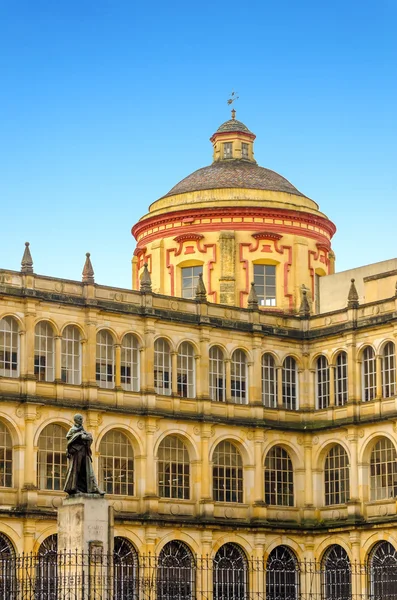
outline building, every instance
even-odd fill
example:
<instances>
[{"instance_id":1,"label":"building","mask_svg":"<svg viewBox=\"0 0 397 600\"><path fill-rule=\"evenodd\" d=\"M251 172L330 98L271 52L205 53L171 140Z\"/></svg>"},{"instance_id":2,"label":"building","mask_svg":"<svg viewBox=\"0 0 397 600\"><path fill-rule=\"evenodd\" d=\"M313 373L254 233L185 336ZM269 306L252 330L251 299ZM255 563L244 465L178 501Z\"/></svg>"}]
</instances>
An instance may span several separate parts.
<instances>
[{"instance_id":1,"label":"building","mask_svg":"<svg viewBox=\"0 0 397 600\"><path fill-rule=\"evenodd\" d=\"M94 466L114 510L115 552L129 552L138 563L141 556L155 555L192 566L195 557L209 557L215 575L208 587L218 599L229 597L222 585L230 585L235 598L247 598L247 589L264 598L264 583L245 573L249 559L258 560L269 573L282 563L289 573L277 587L278 597L294 596L299 588L297 563L315 560L325 572L336 564L345 566L337 597L349 597L353 593L380 593L391 582L378 567L397 564L397 425L395 344L397 259L336 274L331 242L336 227L311 200L280 175L255 164L254 135L233 113L212 137L213 164L191 174L153 204L132 230L137 242L133 258L132 290L97 285L88 253L81 282L36 275L27 243L20 272L0 269L0 553L44 552L56 546L56 511L64 495L62 490L66 467L65 434L76 411L84 413L86 428L95 435ZM325 574L322 589L327 598L333 584ZM370 566L353 578L352 564ZM271 578L266 580L267 598L275 594ZM222 562L227 572L222 582L216 569ZM193 597L191 590L171 597Z\"/></svg>"}]
</instances>

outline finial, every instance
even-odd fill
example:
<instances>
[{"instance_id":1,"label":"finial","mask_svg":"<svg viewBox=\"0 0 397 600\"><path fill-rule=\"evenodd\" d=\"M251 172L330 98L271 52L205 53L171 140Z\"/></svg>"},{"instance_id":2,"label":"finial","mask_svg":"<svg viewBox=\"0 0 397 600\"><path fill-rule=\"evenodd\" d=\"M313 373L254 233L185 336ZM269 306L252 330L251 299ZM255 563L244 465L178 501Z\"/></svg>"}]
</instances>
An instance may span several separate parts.
<instances>
[{"instance_id":1,"label":"finial","mask_svg":"<svg viewBox=\"0 0 397 600\"><path fill-rule=\"evenodd\" d=\"M84 266L82 273L82 282L87 284L91 284L95 283L94 276L94 272L90 258L90 254L88 251L86 254L86 258Z\"/></svg>"},{"instance_id":2,"label":"finial","mask_svg":"<svg viewBox=\"0 0 397 600\"><path fill-rule=\"evenodd\" d=\"M232 116L232 120L235 120L236 110L234 109L233 108L231 112Z\"/></svg>"},{"instance_id":3,"label":"finial","mask_svg":"<svg viewBox=\"0 0 397 600\"><path fill-rule=\"evenodd\" d=\"M355 280L356 279L352 278L350 287L348 295L348 300L347 307L350 308L358 308L359 304L359 298L357 290L355 284Z\"/></svg>"},{"instance_id":4,"label":"finial","mask_svg":"<svg viewBox=\"0 0 397 600\"><path fill-rule=\"evenodd\" d=\"M145 262L144 265L143 271L140 278L140 291L144 293L151 293L152 291L152 286L151 277L148 268L148 263Z\"/></svg>"},{"instance_id":5,"label":"finial","mask_svg":"<svg viewBox=\"0 0 397 600\"><path fill-rule=\"evenodd\" d=\"M197 284L196 289L196 293L195 297L197 301L202 302L206 302L207 300L207 294L205 285L203 279L202 273L199 273L198 283Z\"/></svg>"},{"instance_id":6,"label":"finial","mask_svg":"<svg viewBox=\"0 0 397 600\"><path fill-rule=\"evenodd\" d=\"M256 292L255 283L251 281L251 286L250 291L248 297L248 308L252 310L257 310L259 306L257 293Z\"/></svg>"},{"instance_id":7,"label":"finial","mask_svg":"<svg viewBox=\"0 0 397 600\"><path fill-rule=\"evenodd\" d=\"M33 262L29 247L30 246L29 242L25 242L25 248L21 263L21 273L33 273Z\"/></svg>"},{"instance_id":8,"label":"finial","mask_svg":"<svg viewBox=\"0 0 397 600\"><path fill-rule=\"evenodd\" d=\"M304 285L302 285L301 290L301 304L299 310L299 315L304 318L306 318L310 316L310 305L307 296L307 291Z\"/></svg>"}]
</instances>

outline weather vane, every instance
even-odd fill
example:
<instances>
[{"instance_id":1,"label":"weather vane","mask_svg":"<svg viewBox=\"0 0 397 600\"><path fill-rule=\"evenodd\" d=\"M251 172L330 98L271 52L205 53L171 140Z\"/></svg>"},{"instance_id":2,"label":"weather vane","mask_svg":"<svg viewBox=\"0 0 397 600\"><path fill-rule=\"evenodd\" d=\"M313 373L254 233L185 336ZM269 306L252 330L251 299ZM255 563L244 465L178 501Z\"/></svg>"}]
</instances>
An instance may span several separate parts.
<instances>
[{"instance_id":1,"label":"weather vane","mask_svg":"<svg viewBox=\"0 0 397 600\"><path fill-rule=\"evenodd\" d=\"M237 92L234 92L233 89L229 99L227 100L227 104L230 105L232 105L235 101L239 99L239 96L237 96Z\"/></svg>"}]
</instances>

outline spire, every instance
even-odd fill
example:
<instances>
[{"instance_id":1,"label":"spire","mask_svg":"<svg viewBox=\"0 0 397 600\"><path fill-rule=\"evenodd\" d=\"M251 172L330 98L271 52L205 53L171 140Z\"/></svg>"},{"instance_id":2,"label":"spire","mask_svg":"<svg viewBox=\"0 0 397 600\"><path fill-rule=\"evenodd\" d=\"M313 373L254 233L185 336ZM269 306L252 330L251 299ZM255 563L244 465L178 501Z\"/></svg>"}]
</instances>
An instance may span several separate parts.
<instances>
[{"instance_id":1,"label":"spire","mask_svg":"<svg viewBox=\"0 0 397 600\"><path fill-rule=\"evenodd\" d=\"M203 280L202 273L199 273L198 284L197 282L196 291L196 297L195 295L196 300L202 302L206 302L207 300L207 294L205 285Z\"/></svg>"},{"instance_id":2,"label":"spire","mask_svg":"<svg viewBox=\"0 0 397 600\"><path fill-rule=\"evenodd\" d=\"M350 308L358 308L359 304L359 298L357 290L355 284L355 280L356 279L352 278L350 287L348 295L348 300L347 307Z\"/></svg>"},{"instance_id":3,"label":"spire","mask_svg":"<svg viewBox=\"0 0 397 600\"><path fill-rule=\"evenodd\" d=\"M140 291L144 293L151 293L152 291L152 286L151 277L148 268L148 263L144 263L144 266L143 271L140 278Z\"/></svg>"},{"instance_id":4,"label":"spire","mask_svg":"<svg viewBox=\"0 0 397 600\"><path fill-rule=\"evenodd\" d=\"M307 291L304 285L302 285L301 292L301 304L299 310L299 315L304 318L306 318L310 316L310 305L307 296Z\"/></svg>"},{"instance_id":5,"label":"spire","mask_svg":"<svg viewBox=\"0 0 397 600\"><path fill-rule=\"evenodd\" d=\"M252 282L251 285L250 291L248 297L248 308L252 310L257 310L259 306L258 301L258 297L256 291L254 282Z\"/></svg>"},{"instance_id":6,"label":"spire","mask_svg":"<svg viewBox=\"0 0 397 600\"><path fill-rule=\"evenodd\" d=\"M82 275L82 282L87 284L91 284L95 283L94 276L94 272L90 258L90 253L86 252L86 259L83 270Z\"/></svg>"},{"instance_id":7,"label":"spire","mask_svg":"<svg viewBox=\"0 0 397 600\"><path fill-rule=\"evenodd\" d=\"M24 273L33 273L33 262L29 247L29 242L25 242L25 248L21 263L21 272Z\"/></svg>"}]
</instances>

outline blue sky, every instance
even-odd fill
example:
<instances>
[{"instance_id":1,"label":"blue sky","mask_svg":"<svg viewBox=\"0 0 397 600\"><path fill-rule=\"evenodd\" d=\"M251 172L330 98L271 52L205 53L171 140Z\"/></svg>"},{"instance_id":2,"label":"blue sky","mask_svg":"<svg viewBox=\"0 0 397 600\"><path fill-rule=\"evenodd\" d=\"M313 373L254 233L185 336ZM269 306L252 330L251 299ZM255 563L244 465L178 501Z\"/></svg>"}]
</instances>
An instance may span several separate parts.
<instances>
[{"instance_id":1,"label":"blue sky","mask_svg":"<svg viewBox=\"0 0 397 600\"><path fill-rule=\"evenodd\" d=\"M1 228L0 243L0 267L18 269L26 240L30 242L36 273L80 280L86 250L91 252L97 282L122 287L131 287L130 261L135 244L129 229L146 212L148 205L191 172L211 162L210 136L230 114L226 101L232 89L238 90L237 116L256 134L256 158L259 164L281 173L305 194L314 199L339 228L333 243L339 270L396 257L397 175L397 0L335 0L331 2L284 0L240 2L143 2L121 0L34 1L0 0L0 175Z\"/></svg>"}]
</instances>

